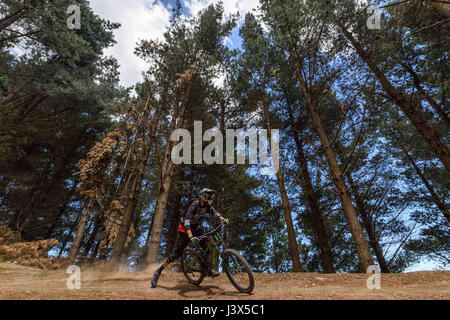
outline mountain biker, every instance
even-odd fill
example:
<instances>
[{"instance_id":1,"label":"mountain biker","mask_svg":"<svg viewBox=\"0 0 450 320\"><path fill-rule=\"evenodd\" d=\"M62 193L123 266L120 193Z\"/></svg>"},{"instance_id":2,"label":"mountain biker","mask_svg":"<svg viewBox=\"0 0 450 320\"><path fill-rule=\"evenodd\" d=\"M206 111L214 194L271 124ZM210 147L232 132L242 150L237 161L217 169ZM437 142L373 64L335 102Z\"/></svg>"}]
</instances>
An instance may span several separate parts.
<instances>
[{"instance_id":1,"label":"mountain biker","mask_svg":"<svg viewBox=\"0 0 450 320\"><path fill-rule=\"evenodd\" d=\"M230 220L223 218L223 216L212 207L213 197L215 191L204 187L200 192L197 199L191 202L187 209L185 216L180 220L182 220L178 228L177 237L175 246L169 255L155 272L152 279L151 284L152 288L156 287L158 280L163 269L169 264L180 257L190 241L192 244L199 243L202 248L205 249L209 246L209 241L205 238L199 241L199 237L204 234L201 224L206 213L207 213L217 218L223 223L228 224ZM208 271L208 276L214 277L220 275L219 271L214 270L208 260L205 259L204 263Z\"/></svg>"}]
</instances>

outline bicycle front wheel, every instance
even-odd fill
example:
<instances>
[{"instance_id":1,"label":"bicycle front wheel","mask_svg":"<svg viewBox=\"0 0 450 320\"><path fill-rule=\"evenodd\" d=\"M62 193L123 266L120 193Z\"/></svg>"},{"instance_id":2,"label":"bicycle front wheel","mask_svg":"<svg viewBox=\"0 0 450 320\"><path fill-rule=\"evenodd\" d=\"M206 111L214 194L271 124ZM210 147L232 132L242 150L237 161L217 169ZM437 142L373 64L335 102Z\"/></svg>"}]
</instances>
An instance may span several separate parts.
<instances>
[{"instance_id":1,"label":"bicycle front wheel","mask_svg":"<svg viewBox=\"0 0 450 320\"><path fill-rule=\"evenodd\" d=\"M230 281L237 290L244 293L251 293L254 288L254 279L253 274L246 260L236 250L230 249L226 249L222 255L223 261L222 265L225 272Z\"/></svg>"},{"instance_id":2,"label":"bicycle front wheel","mask_svg":"<svg viewBox=\"0 0 450 320\"><path fill-rule=\"evenodd\" d=\"M181 261L182 267L183 272L188 282L195 285L199 285L203 280L205 276L205 272L201 262L201 258L200 254L196 251L187 247L183 252Z\"/></svg>"}]
</instances>

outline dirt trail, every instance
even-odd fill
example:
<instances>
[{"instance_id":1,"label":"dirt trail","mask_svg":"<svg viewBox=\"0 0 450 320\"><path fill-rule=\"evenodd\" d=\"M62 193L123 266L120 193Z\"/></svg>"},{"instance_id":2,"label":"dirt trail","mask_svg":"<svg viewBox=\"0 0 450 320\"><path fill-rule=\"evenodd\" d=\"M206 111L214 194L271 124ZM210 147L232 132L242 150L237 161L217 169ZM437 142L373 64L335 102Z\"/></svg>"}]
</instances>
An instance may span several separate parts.
<instances>
[{"instance_id":1,"label":"dirt trail","mask_svg":"<svg viewBox=\"0 0 450 320\"><path fill-rule=\"evenodd\" d=\"M366 280L369 274L317 274L313 273L291 274L255 274L255 289L252 295L239 293L229 282L225 274L213 279L207 277L199 287L187 283L182 273L175 273L165 269L160 279L158 287L154 289L149 288L151 272L140 272L102 273L81 267L81 290L67 290L66 282L69 275L63 270L49 271L7 263L0 263L0 299L152 299L161 299L165 300L176 299L207 299L211 300L220 299L260 299L264 300L279 299L293 299L297 300L316 299L450 299L450 271L428 271L398 274L381 275L381 289L369 290L366 286Z\"/></svg>"}]
</instances>

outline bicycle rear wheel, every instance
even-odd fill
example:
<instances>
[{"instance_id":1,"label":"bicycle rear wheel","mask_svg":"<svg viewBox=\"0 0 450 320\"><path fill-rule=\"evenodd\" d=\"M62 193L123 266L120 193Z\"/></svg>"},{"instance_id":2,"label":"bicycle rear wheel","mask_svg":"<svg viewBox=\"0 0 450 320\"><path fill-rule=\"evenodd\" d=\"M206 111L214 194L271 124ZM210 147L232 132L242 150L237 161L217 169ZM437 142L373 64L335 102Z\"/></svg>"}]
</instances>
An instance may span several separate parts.
<instances>
[{"instance_id":1,"label":"bicycle rear wheel","mask_svg":"<svg viewBox=\"0 0 450 320\"><path fill-rule=\"evenodd\" d=\"M183 272L188 282L195 285L199 285L203 280L205 276L205 271L202 265L201 260L200 254L196 251L187 247L183 252L181 261L182 267Z\"/></svg>"},{"instance_id":2,"label":"bicycle rear wheel","mask_svg":"<svg viewBox=\"0 0 450 320\"><path fill-rule=\"evenodd\" d=\"M228 249L223 252L222 256L223 260L222 264L225 272L230 281L237 290L244 293L251 293L254 288L254 279L253 274L246 260L236 250Z\"/></svg>"}]
</instances>

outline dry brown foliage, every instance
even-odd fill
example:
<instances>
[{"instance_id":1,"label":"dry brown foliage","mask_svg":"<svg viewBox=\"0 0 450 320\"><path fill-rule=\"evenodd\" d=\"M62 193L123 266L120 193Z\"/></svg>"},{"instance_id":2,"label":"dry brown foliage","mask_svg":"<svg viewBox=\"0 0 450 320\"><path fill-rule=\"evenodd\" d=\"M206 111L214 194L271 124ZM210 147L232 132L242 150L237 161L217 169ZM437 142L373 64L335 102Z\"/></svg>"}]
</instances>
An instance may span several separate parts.
<instances>
[{"instance_id":1,"label":"dry brown foliage","mask_svg":"<svg viewBox=\"0 0 450 320\"><path fill-rule=\"evenodd\" d=\"M0 226L0 256L3 260L10 261L14 261L22 265L29 266L37 266L42 268L53 269L61 268L70 264L70 262L62 258L48 258L47 253L50 249L58 244L58 241L49 239L30 242L22 242L17 233L13 232L5 226Z\"/></svg>"},{"instance_id":2,"label":"dry brown foliage","mask_svg":"<svg viewBox=\"0 0 450 320\"><path fill-rule=\"evenodd\" d=\"M120 132L117 130L108 133L102 141L95 144L88 153L85 159L82 159L79 163L80 172L79 173L82 185L77 191L87 198L93 198L99 195L102 185L105 172L113 157L114 152L119 142L121 136Z\"/></svg>"},{"instance_id":3,"label":"dry brown foliage","mask_svg":"<svg viewBox=\"0 0 450 320\"><path fill-rule=\"evenodd\" d=\"M8 245L12 243L21 241L19 232L14 232L5 225L1 225L3 226L0 226L0 245Z\"/></svg>"},{"instance_id":4,"label":"dry brown foliage","mask_svg":"<svg viewBox=\"0 0 450 320\"><path fill-rule=\"evenodd\" d=\"M192 64L189 68L185 70L183 74L178 73L175 75L179 77L178 78L176 81L176 83L180 84L188 81L192 79L192 78L195 74L197 72L198 68L196 65L197 64Z\"/></svg>"},{"instance_id":5,"label":"dry brown foliage","mask_svg":"<svg viewBox=\"0 0 450 320\"><path fill-rule=\"evenodd\" d=\"M108 133L102 141L96 143L89 151L84 159L80 161L78 165L79 169L78 174L82 183L77 190L80 195L87 199L93 200L93 203L99 203L103 214L104 223L103 221L104 230L101 234L100 238L99 251L101 257L108 252L108 248L113 245L116 240L119 228L121 224L122 218L129 196L129 183L131 176L127 177L123 177L126 167L133 164L136 160L136 153L140 153L143 147L139 144L139 131L144 131L148 129L148 121L151 117L148 114L152 108L148 99L143 107L141 102L132 102L122 113L124 125L116 126L114 130ZM105 207L101 206L105 201L106 190L105 181L106 174L111 167L120 168L120 180L125 182L121 192L118 192L119 188L114 186L115 190L111 196L111 203ZM135 232L132 226L128 235L127 244L134 236ZM189 72L187 72L182 76L190 77ZM126 138L134 135L133 139Z\"/></svg>"}]
</instances>

